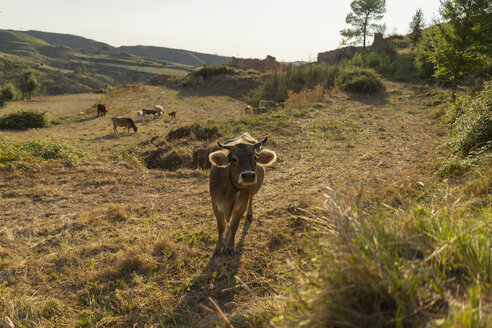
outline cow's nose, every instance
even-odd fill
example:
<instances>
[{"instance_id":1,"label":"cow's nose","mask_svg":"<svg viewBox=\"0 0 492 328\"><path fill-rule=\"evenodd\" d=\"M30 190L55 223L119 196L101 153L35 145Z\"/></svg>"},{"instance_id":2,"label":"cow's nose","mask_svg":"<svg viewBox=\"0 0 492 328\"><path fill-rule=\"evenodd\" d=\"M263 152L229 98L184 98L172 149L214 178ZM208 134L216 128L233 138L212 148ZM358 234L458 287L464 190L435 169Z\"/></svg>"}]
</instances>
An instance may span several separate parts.
<instances>
[{"instance_id":1,"label":"cow's nose","mask_svg":"<svg viewBox=\"0 0 492 328\"><path fill-rule=\"evenodd\" d=\"M254 171L246 171L241 173L242 180L245 182L251 182L255 181L256 176Z\"/></svg>"}]
</instances>

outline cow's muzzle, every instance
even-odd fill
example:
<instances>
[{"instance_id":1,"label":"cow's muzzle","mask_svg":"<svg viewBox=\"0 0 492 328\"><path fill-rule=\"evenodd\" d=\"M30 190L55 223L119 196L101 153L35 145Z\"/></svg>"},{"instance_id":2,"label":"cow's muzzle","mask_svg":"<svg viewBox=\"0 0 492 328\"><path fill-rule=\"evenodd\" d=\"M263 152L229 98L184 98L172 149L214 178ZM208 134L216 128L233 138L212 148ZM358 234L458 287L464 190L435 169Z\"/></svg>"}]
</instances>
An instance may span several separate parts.
<instances>
[{"instance_id":1,"label":"cow's muzzle","mask_svg":"<svg viewBox=\"0 0 492 328\"><path fill-rule=\"evenodd\" d=\"M239 176L239 184L244 185L249 185L256 184L256 176L255 172L251 171L243 171Z\"/></svg>"}]
</instances>

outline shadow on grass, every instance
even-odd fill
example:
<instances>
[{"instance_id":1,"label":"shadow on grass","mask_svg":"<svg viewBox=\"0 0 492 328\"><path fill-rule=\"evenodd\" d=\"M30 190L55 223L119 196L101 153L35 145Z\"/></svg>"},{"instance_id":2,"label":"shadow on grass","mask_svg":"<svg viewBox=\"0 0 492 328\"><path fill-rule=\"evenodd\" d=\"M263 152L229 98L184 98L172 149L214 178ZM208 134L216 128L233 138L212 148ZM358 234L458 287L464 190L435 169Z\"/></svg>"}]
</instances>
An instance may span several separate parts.
<instances>
[{"instance_id":1,"label":"shadow on grass","mask_svg":"<svg viewBox=\"0 0 492 328\"><path fill-rule=\"evenodd\" d=\"M196 327L205 326L204 318L212 313L202 306L203 305L215 311L214 307L207 298L211 296L223 311L227 304L233 301L235 293L237 289L233 288L236 284L235 277L237 274L243 250L244 242L252 221L244 220L243 216L244 223L242 232L239 240L236 244L236 253L232 256L222 256L212 257L205 268L202 271L191 283L191 287L185 293L178 304L168 313L164 323L165 326L178 327ZM228 238L228 233L226 239Z\"/></svg>"},{"instance_id":2,"label":"shadow on grass","mask_svg":"<svg viewBox=\"0 0 492 328\"><path fill-rule=\"evenodd\" d=\"M360 102L366 105L374 105L376 106L389 104L388 103L389 94L385 91L387 90L383 90L373 95L364 95L353 93L348 93L350 100Z\"/></svg>"},{"instance_id":3,"label":"shadow on grass","mask_svg":"<svg viewBox=\"0 0 492 328\"><path fill-rule=\"evenodd\" d=\"M91 141L104 140L116 140L120 138L124 138L129 137L134 135L134 133L130 132L129 133L125 132L121 133L121 132L117 134L111 133L106 135L93 138Z\"/></svg>"}]
</instances>

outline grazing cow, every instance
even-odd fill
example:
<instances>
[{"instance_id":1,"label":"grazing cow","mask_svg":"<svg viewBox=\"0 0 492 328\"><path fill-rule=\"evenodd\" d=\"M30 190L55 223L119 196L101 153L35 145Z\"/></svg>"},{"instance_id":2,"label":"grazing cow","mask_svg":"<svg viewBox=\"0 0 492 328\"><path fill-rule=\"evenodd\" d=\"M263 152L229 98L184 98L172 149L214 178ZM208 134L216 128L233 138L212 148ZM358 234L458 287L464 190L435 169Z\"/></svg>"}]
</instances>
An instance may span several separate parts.
<instances>
[{"instance_id":1,"label":"grazing cow","mask_svg":"<svg viewBox=\"0 0 492 328\"><path fill-rule=\"evenodd\" d=\"M143 114L146 115L157 115L155 116L160 117L161 113L162 115L163 113L159 108L158 110L152 109L142 109Z\"/></svg>"},{"instance_id":2,"label":"grazing cow","mask_svg":"<svg viewBox=\"0 0 492 328\"><path fill-rule=\"evenodd\" d=\"M106 104L102 103L98 103L100 104L97 104L97 117L101 116L105 116L108 110Z\"/></svg>"},{"instance_id":3,"label":"grazing cow","mask_svg":"<svg viewBox=\"0 0 492 328\"><path fill-rule=\"evenodd\" d=\"M116 134L118 134L117 129L118 126L125 127L126 127L128 132L130 132L130 128L132 128L134 131L136 133L138 129L135 124L133 120L131 118L123 117L114 117L111 119L113 124L113 129Z\"/></svg>"},{"instance_id":4,"label":"grazing cow","mask_svg":"<svg viewBox=\"0 0 492 328\"><path fill-rule=\"evenodd\" d=\"M177 112L175 111L168 113L169 117L172 118L176 118L176 116Z\"/></svg>"},{"instance_id":5,"label":"grazing cow","mask_svg":"<svg viewBox=\"0 0 492 328\"><path fill-rule=\"evenodd\" d=\"M154 109L158 114L159 112L159 116L164 114L164 112L163 107L159 105L155 105L154 108Z\"/></svg>"},{"instance_id":6,"label":"grazing cow","mask_svg":"<svg viewBox=\"0 0 492 328\"><path fill-rule=\"evenodd\" d=\"M137 119L137 121L141 121L144 117L143 111L137 111L136 115Z\"/></svg>"},{"instance_id":7,"label":"grazing cow","mask_svg":"<svg viewBox=\"0 0 492 328\"><path fill-rule=\"evenodd\" d=\"M250 221L253 219L252 204L252 199L262 185L264 177L264 167L273 164L276 159L276 155L273 151L262 149L262 145L267 141L267 137L259 142L246 133L235 139L227 140L224 144L218 143L222 150L211 153L208 158L213 165L210 174L210 191L214 213L216 217L218 226L218 239L214 255L220 255L221 253L230 254L234 253L234 239L241 218L248 206L246 219ZM224 247L224 232L230 220L230 232L229 239Z\"/></svg>"}]
</instances>

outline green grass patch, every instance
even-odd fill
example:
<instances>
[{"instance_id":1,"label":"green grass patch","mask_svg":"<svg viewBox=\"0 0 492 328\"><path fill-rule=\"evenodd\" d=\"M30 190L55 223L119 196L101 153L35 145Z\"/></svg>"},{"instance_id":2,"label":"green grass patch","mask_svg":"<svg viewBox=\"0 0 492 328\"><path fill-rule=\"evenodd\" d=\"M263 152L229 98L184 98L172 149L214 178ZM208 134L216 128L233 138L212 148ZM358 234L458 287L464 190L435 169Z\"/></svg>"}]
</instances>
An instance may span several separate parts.
<instances>
[{"instance_id":1,"label":"green grass patch","mask_svg":"<svg viewBox=\"0 0 492 328\"><path fill-rule=\"evenodd\" d=\"M66 144L58 142L52 139L30 141L19 143L14 143L0 137L0 163L5 163L30 160L42 160L63 159L73 163L77 159L83 156L83 151Z\"/></svg>"}]
</instances>

